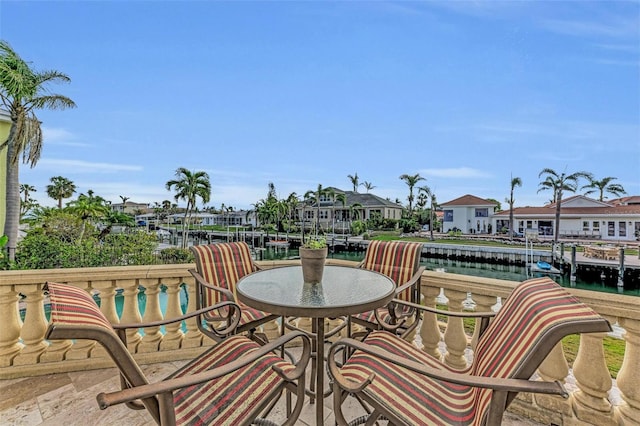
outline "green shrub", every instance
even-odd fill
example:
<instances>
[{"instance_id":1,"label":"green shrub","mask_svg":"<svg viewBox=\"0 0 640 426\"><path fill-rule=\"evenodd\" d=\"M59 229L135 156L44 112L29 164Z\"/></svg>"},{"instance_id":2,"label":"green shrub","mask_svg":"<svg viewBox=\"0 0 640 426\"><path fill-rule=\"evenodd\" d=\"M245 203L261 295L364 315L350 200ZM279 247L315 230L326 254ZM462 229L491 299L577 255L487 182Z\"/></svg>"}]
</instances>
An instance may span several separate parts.
<instances>
[{"instance_id":1,"label":"green shrub","mask_svg":"<svg viewBox=\"0 0 640 426\"><path fill-rule=\"evenodd\" d=\"M189 263L194 262L194 257L190 250L181 248L165 248L160 251L160 258L164 264L176 264Z\"/></svg>"}]
</instances>

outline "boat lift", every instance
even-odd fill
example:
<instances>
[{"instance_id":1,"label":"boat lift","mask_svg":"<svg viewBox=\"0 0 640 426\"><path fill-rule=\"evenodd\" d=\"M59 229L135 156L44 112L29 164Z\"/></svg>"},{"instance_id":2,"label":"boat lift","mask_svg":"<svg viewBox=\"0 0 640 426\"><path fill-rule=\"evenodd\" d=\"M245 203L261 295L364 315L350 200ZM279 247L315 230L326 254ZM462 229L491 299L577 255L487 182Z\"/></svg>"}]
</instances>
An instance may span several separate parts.
<instances>
[{"instance_id":1,"label":"boat lift","mask_svg":"<svg viewBox=\"0 0 640 426\"><path fill-rule=\"evenodd\" d=\"M538 230L536 229L529 228L525 230L525 259L527 275L527 278L531 278L535 276L546 275L552 275L557 276L562 274L561 271L550 264L541 260L537 261L534 261L534 255L533 248L534 242L538 240Z\"/></svg>"}]
</instances>

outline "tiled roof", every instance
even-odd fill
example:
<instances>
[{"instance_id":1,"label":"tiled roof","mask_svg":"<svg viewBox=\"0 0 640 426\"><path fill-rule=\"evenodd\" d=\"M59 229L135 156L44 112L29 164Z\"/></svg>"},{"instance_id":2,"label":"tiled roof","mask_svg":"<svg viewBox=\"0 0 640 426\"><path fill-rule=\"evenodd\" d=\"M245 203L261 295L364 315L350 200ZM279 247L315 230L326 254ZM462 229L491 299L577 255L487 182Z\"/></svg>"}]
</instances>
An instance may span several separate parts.
<instances>
[{"instance_id":1,"label":"tiled roof","mask_svg":"<svg viewBox=\"0 0 640 426\"><path fill-rule=\"evenodd\" d=\"M482 205L495 206L496 204L495 202L480 198L469 194L460 197L456 199L440 204L442 206L475 206Z\"/></svg>"},{"instance_id":2,"label":"tiled roof","mask_svg":"<svg viewBox=\"0 0 640 426\"><path fill-rule=\"evenodd\" d=\"M564 207L560 210L563 217L574 215L584 216L587 215L591 216L595 215L599 216L622 215L640 215L640 205L616 205L618 206L600 207ZM514 216L540 216L544 215L555 216L555 206L548 205L550 206L538 207L520 207L514 208ZM509 210L505 210L495 214L495 216L509 216Z\"/></svg>"},{"instance_id":3,"label":"tiled roof","mask_svg":"<svg viewBox=\"0 0 640 426\"><path fill-rule=\"evenodd\" d=\"M364 207L372 207L383 206L393 208L401 208L401 206L389 200L384 199L380 197L370 193L358 193L351 191L345 191L347 201L346 205L348 206L357 203L361 204Z\"/></svg>"}]
</instances>

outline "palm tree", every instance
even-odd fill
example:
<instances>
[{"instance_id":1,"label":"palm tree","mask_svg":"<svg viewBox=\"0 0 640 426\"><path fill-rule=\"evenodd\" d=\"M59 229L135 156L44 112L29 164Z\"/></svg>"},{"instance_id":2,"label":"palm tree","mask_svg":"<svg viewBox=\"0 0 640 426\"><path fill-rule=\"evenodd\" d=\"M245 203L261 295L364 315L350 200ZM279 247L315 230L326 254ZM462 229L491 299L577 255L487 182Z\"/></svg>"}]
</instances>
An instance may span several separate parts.
<instances>
[{"instance_id":1,"label":"palm tree","mask_svg":"<svg viewBox=\"0 0 640 426\"><path fill-rule=\"evenodd\" d=\"M103 218L106 217L110 210L107 206L105 201L102 197L93 195L93 191L89 190L87 194L80 194L76 200L70 202L68 208L70 212L78 216L82 221L82 226L78 242L80 245L86 230L86 224L89 222L94 222Z\"/></svg>"},{"instance_id":2,"label":"palm tree","mask_svg":"<svg viewBox=\"0 0 640 426\"><path fill-rule=\"evenodd\" d=\"M374 189L377 186L374 186L371 182L365 181L364 181L362 185L363 185L367 192L368 194L369 192L369 191Z\"/></svg>"},{"instance_id":3,"label":"palm tree","mask_svg":"<svg viewBox=\"0 0 640 426\"><path fill-rule=\"evenodd\" d=\"M438 207L438 206L435 193L431 192L430 196L431 200L430 207L430 240L434 240L433 232L437 221L435 212Z\"/></svg>"},{"instance_id":4,"label":"palm tree","mask_svg":"<svg viewBox=\"0 0 640 426\"><path fill-rule=\"evenodd\" d=\"M66 198L70 198L76 191L76 187L74 183L70 180L64 177L60 176L56 176L49 179L51 184L46 186L46 191L48 196L58 201L58 209L62 209L62 200Z\"/></svg>"},{"instance_id":5,"label":"palm tree","mask_svg":"<svg viewBox=\"0 0 640 426\"><path fill-rule=\"evenodd\" d=\"M300 202L296 193L292 192L284 201L286 206L287 212L288 227L287 228L287 237L291 230L291 224L295 218L295 213Z\"/></svg>"},{"instance_id":6,"label":"palm tree","mask_svg":"<svg viewBox=\"0 0 640 426\"><path fill-rule=\"evenodd\" d=\"M349 175L347 176L351 182L353 186L353 192L358 192L359 182L359 178L357 172L353 175Z\"/></svg>"},{"instance_id":7,"label":"palm tree","mask_svg":"<svg viewBox=\"0 0 640 426\"><path fill-rule=\"evenodd\" d=\"M427 202L430 202L429 220L430 230L430 239L432 240L434 239L433 235L433 231L435 223L435 209L437 208L436 197L435 193L431 189L430 187L425 185L419 188L419 197L424 194L425 207Z\"/></svg>"},{"instance_id":8,"label":"palm tree","mask_svg":"<svg viewBox=\"0 0 640 426\"><path fill-rule=\"evenodd\" d=\"M36 192L36 188L34 186L27 184L20 184L20 192L25 197L21 200L20 211L20 218L28 211L36 205L35 200L30 197L31 193Z\"/></svg>"},{"instance_id":9,"label":"palm tree","mask_svg":"<svg viewBox=\"0 0 640 426\"><path fill-rule=\"evenodd\" d=\"M564 172L560 174L549 168L544 168L539 174L539 178L546 175L545 179L541 182L540 181L538 192L545 190L553 190L553 199L556 205L554 232L554 242L557 243L559 235L560 218L562 198L564 192L575 192L577 189L579 178L588 178L592 175L586 172L578 172L568 175Z\"/></svg>"},{"instance_id":10,"label":"palm tree","mask_svg":"<svg viewBox=\"0 0 640 426\"><path fill-rule=\"evenodd\" d=\"M509 204L509 239L512 240L514 233L514 202L515 204L514 191L515 187L522 187L522 182L521 178L511 176L510 187L510 197L504 200Z\"/></svg>"},{"instance_id":11,"label":"palm tree","mask_svg":"<svg viewBox=\"0 0 640 426\"><path fill-rule=\"evenodd\" d=\"M415 186L418 182L426 179L422 177L418 174L413 175L403 174L399 178L405 182L409 187L409 195L407 198L409 205L409 216L413 215L412 214L414 197L413 190Z\"/></svg>"},{"instance_id":12,"label":"palm tree","mask_svg":"<svg viewBox=\"0 0 640 426\"><path fill-rule=\"evenodd\" d=\"M183 248L187 248L188 232L188 219L196 205L198 197L205 204L210 201L211 191L211 185L209 175L203 171L198 171L192 172L182 166L175 171L176 179L169 180L166 184L166 189L170 190L174 187L176 193L175 198L176 202L182 199L186 201L187 203L183 220L183 234L182 244Z\"/></svg>"},{"instance_id":13,"label":"palm tree","mask_svg":"<svg viewBox=\"0 0 640 426\"><path fill-rule=\"evenodd\" d=\"M24 194L24 199L22 200L26 205L31 199L30 194L37 191L35 187L31 185L27 184L20 184L20 186L19 190L21 194Z\"/></svg>"},{"instance_id":14,"label":"palm tree","mask_svg":"<svg viewBox=\"0 0 640 426\"><path fill-rule=\"evenodd\" d=\"M319 185L315 191L311 190L307 191L304 196L304 199L310 202L316 206L316 227L315 231L316 237L320 230L320 210L321 198L328 193L328 189L323 188L321 184L317 184Z\"/></svg>"},{"instance_id":15,"label":"palm tree","mask_svg":"<svg viewBox=\"0 0 640 426\"><path fill-rule=\"evenodd\" d=\"M329 194L332 200L332 233L336 234L335 233L335 204L339 201L342 205L343 209L345 207L346 203L346 198L345 194L341 193L336 193L336 191L334 190L329 190Z\"/></svg>"},{"instance_id":16,"label":"palm tree","mask_svg":"<svg viewBox=\"0 0 640 426\"><path fill-rule=\"evenodd\" d=\"M20 213L19 168L19 160L21 156L24 163L34 167L40 158L43 140L41 125L34 111L40 109L62 109L76 107L71 99L61 95L50 93L47 88L48 83L69 82L71 78L55 70L39 72L31 68L11 47L6 41L0 40L0 99L2 108L8 112L12 120L8 139L0 144L0 149L7 148L6 165L6 216L4 233L8 238L7 248L9 261L15 260L15 250L17 242Z\"/></svg>"},{"instance_id":17,"label":"palm tree","mask_svg":"<svg viewBox=\"0 0 640 426\"><path fill-rule=\"evenodd\" d=\"M621 184L615 183L611 183L611 181L618 179L614 177L606 177L600 180L596 180L594 177L589 177L589 184L582 186L581 189L591 189L583 195L589 195L597 192L599 195L598 200L603 202L605 192L609 193L618 197L622 195L626 194L626 192Z\"/></svg>"}]
</instances>

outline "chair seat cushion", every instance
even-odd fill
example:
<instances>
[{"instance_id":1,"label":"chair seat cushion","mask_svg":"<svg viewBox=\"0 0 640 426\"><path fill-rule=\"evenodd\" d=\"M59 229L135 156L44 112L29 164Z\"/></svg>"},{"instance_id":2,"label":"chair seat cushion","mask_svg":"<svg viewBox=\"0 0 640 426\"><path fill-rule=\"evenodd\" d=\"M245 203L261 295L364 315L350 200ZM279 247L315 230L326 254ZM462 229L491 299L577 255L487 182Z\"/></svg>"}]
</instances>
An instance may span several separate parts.
<instances>
[{"instance_id":1,"label":"chair seat cushion","mask_svg":"<svg viewBox=\"0 0 640 426\"><path fill-rule=\"evenodd\" d=\"M365 388L364 393L408 424L470 425L482 419L475 419L474 399L475 393L471 387L437 381L360 351L356 351L340 371L343 375L358 382L365 380L372 373L376 374L374 380ZM365 339L365 343L395 355L441 370L466 373L468 369L461 371L449 367L409 343L386 331L374 331Z\"/></svg>"},{"instance_id":2,"label":"chair seat cushion","mask_svg":"<svg viewBox=\"0 0 640 426\"><path fill-rule=\"evenodd\" d=\"M238 326L242 326L246 324L251 323L255 321L259 321L268 317L274 317L274 315L251 307L240 302L239 305L241 309L242 313Z\"/></svg>"},{"instance_id":3,"label":"chair seat cushion","mask_svg":"<svg viewBox=\"0 0 640 426\"><path fill-rule=\"evenodd\" d=\"M253 416L260 403L267 400L268 395L279 390L284 381L272 368L274 364L289 372L295 366L273 354L267 354L254 362L230 374L215 380L175 391L174 398L177 424L198 425L230 425L243 424ZM228 338L217 344L198 358L169 377L180 377L194 374L235 361L244 355L258 349L259 345L243 336L237 335Z\"/></svg>"}]
</instances>

